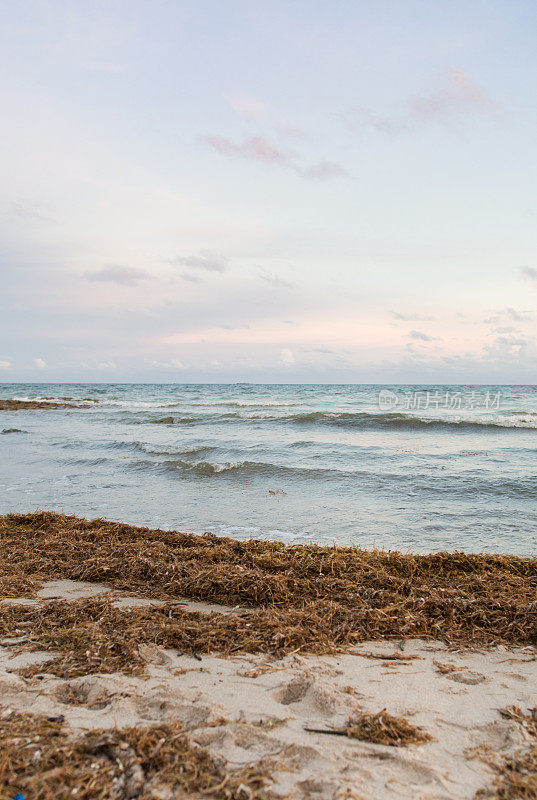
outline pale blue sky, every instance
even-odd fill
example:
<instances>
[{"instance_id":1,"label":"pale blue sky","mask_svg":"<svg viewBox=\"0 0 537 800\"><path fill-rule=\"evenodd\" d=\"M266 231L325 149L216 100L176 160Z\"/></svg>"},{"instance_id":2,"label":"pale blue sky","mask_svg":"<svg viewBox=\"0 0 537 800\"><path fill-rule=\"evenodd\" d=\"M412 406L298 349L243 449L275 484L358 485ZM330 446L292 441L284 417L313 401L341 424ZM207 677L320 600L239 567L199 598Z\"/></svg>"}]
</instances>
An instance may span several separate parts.
<instances>
[{"instance_id":1,"label":"pale blue sky","mask_svg":"<svg viewBox=\"0 0 537 800\"><path fill-rule=\"evenodd\" d=\"M0 2L1 129L0 244L1 271L0 380L218 381L350 381L535 382L537 362L537 5L533 2L378 2L204 2L161 1L55 2Z\"/></svg>"}]
</instances>

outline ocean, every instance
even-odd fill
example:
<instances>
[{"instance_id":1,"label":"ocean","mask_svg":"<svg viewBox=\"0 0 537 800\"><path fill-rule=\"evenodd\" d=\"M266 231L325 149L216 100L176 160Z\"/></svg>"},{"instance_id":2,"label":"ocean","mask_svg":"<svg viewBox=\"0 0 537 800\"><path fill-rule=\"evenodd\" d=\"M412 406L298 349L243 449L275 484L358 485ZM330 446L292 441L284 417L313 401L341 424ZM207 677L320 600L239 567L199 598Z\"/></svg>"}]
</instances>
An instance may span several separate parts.
<instances>
[{"instance_id":1,"label":"ocean","mask_svg":"<svg viewBox=\"0 0 537 800\"><path fill-rule=\"evenodd\" d=\"M270 539L290 543L355 545L413 552L456 551L537 554L537 386L426 386L322 385L42 384L0 384L0 399L42 399L68 402L68 409L0 411L0 513L52 510L146 526L235 537Z\"/></svg>"}]
</instances>

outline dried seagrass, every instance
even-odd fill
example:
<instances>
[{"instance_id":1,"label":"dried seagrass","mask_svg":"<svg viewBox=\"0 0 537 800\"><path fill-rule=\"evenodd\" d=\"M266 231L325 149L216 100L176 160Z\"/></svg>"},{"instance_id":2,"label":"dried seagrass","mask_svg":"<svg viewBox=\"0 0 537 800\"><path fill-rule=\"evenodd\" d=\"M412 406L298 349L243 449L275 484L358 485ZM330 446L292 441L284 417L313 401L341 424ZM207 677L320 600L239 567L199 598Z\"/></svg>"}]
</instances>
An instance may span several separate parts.
<instances>
[{"instance_id":1,"label":"dried seagrass","mask_svg":"<svg viewBox=\"0 0 537 800\"><path fill-rule=\"evenodd\" d=\"M393 716L384 709L374 714L370 713L357 713L348 719L346 726L342 729L306 728L310 732L327 734L342 735L353 739L391 746L403 746L421 744L433 741L433 737L422 729L411 724L403 717Z\"/></svg>"},{"instance_id":2,"label":"dried seagrass","mask_svg":"<svg viewBox=\"0 0 537 800\"><path fill-rule=\"evenodd\" d=\"M156 797L178 796L209 797L215 800L264 800L269 796L266 790L267 772L262 766L229 769L223 760L214 759L207 750L190 741L179 724L165 724L123 729L96 730L75 739L60 723L43 717L11 713L0 720L0 800L11 800L17 792L33 800L122 800L135 797L139 800L152 800Z\"/></svg>"},{"instance_id":3,"label":"dried seagrass","mask_svg":"<svg viewBox=\"0 0 537 800\"><path fill-rule=\"evenodd\" d=\"M450 553L411 555L350 547L291 546L265 541L240 542L211 535L200 536L141 528L99 520L92 521L45 511L33 514L0 516L0 597L28 593L42 581L57 578L105 582L112 588L162 600L189 598L255 609L248 622L252 628L245 649L289 651L294 648L326 653L372 638L440 638L458 644L481 646L501 643L537 645L537 559L511 556ZM242 648L237 634L232 646Z\"/></svg>"}]
</instances>

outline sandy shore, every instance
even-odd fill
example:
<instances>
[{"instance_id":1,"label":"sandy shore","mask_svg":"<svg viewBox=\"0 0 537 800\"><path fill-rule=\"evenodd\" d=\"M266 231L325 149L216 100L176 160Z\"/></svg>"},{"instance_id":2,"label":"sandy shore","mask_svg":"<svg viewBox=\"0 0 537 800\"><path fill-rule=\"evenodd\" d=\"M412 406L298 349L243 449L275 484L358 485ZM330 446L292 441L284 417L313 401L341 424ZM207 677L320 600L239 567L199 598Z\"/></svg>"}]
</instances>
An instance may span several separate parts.
<instances>
[{"instance_id":1,"label":"sandy shore","mask_svg":"<svg viewBox=\"0 0 537 800\"><path fill-rule=\"evenodd\" d=\"M214 655L179 655L175 650L139 643L146 666L143 675L91 674L65 679L44 671L55 652L36 651L22 629L0 641L0 709L4 719L14 712L60 718L73 738L90 730L148 726L166 722L182 723L192 742L233 768L252 766L265 770L269 776L265 790L279 797L348 798L409 798L423 800L474 797L477 791L493 784L494 771L475 751L494 756L498 760L528 746L529 736L522 725L499 714L501 708L519 705L523 710L537 706L537 663L533 649L499 646L484 651L454 650L440 642L419 640L363 642L347 653L331 656L288 654L281 658L258 654L221 657ZM434 740L417 746L393 747L305 729L341 729L352 713L376 713L384 708L429 733ZM120 593L103 583L58 580L45 582L33 598L10 598L2 601L2 608L20 606L40 608L55 598L74 604L91 596L107 597L117 608L138 608L159 602ZM236 615L240 609L184 600L185 611ZM151 796L158 798L184 797L154 783ZM19 671L30 665L43 665L43 673L23 678ZM252 795L245 785L244 799Z\"/></svg>"},{"instance_id":2,"label":"sandy shore","mask_svg":"<svg viewBox=\"0 0 537 800\"><path fill-rule=\"evenodd\" d=\"M0 800L11 800L19 791L29 800L183 800L187 798L242 800L370 798L532 800L537 796L537 559L446 553L425 556L337 547L287 546L273 542L236 540L143 528L46 512L0 517Z\"/></svg>"}]
</instances>

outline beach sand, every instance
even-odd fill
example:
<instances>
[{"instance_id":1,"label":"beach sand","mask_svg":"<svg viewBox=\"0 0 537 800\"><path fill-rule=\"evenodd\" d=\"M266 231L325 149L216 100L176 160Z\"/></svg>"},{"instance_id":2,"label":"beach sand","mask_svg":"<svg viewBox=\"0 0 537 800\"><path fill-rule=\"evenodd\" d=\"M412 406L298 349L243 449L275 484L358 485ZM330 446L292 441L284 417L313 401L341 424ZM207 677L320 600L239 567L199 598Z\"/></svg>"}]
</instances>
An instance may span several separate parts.
<instances>
[{"instance_id":1,"label":"beach sand","mask_svg":"<svg viewBox=\"0 0 537 800\"><path fill-rule=\"evenodd\" d=\"M90 674L68 679L45 673L24 677L18 670L50 661L55 653L38 651L20 630L0 641L0 716L6 720L15 712L61 719L72 738L92 730L150 726L163 723L181 723L193 744L206 749L219 764L222 759L229 768L258 767L268 775L264 791L289 798L408 798L424 800L474 797L477 791L492 785L495 773L491 763L530 746L531 738L522 724L499 714L504 707L518 706L524 711L537 705L537 664L534 648L498 646L482 650L454 649L439 641L419 640L362 642L345 653L321 656L292 653L280 657L243 653L226 657L210 654L178 655L177 651L142 643L138 646L146 665L144 674ZM348 717L356 713L375 713L384 709L431 734L433 741L398 748L305 729L312 728L326 730L344 728ZM103 584L62 579L44 582L32 598L9 598L2 600L2 609L18 606L41 608L53 599L75 603L96 595L123 609L157 605L160 601L126 595ZM214 611L233 616L241 609L184 600L183 609L209 614ZM186 796L156 782L148 795L163 800ZM245 785L231 796L248 800L253 791Z\"/></svg>"}]
</instances>

